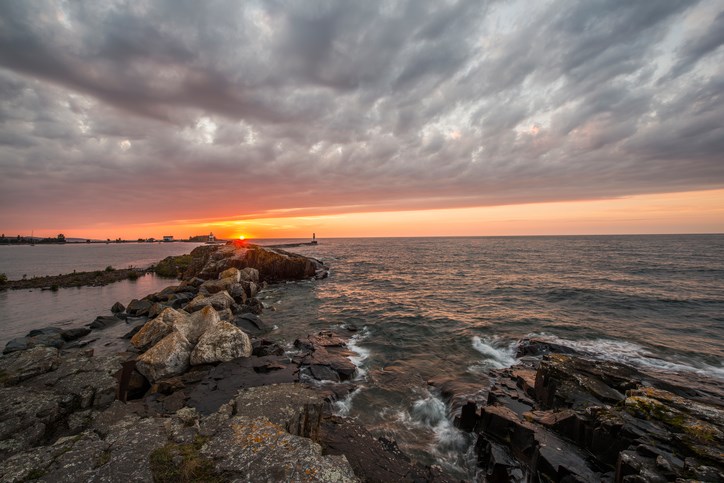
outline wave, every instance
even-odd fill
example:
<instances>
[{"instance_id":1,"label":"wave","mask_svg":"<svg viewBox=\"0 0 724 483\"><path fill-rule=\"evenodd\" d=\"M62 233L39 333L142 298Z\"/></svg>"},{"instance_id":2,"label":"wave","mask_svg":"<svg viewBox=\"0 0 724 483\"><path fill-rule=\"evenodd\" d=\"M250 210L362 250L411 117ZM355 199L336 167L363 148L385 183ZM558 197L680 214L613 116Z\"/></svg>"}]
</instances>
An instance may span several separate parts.
<instances>
[{"instance_id":1,"label":"wave","mask_svg":"<svg viewBox=\"0 0 724 483\"><path fill-rule=\"evenodd\" d=\"M365 361L367 360L371 352L370 350L358 344L369 336L369 332L365 326L359 333L354 335L347 343L347 347L356 354L348 357L348 359L357 367L357 373L354 380L364 380L367 374L367 370L364 366Z\"/></svg>"},{"instance_id":2,"label":"wave","mask_svg":"<svg viewBox=\"0 0 724 483\"><path fill-rule=\"evenodd\" d=\"M708 364L691 361L674 361L662 359L646 348L638 344L632 342L602 338L594 339L570 340L543 333L529 334L529 338L535 338L569 347L592 358L603 360L612 360L644 369L652 369L662 371L678 373L694 373L719 379L724 380L724 366L713 366Z\"/></svg>"},{"instance_id":3,"label":"wave","mask_svg":"<svg viewBox=\"0 0 724 483\"><path fill-rule=\"evenodd\" d=\"M506 341L496 337L484 337L474 336L472 339L472 345L474 349L484 355L485 359L470 368L474 371L493 369L500 369L510 367L516 364L517 360L515 356L517 349L517 343L513 341Z\"/></svg>"},{"instance_id":4,"label":"wave","mask_svg":"<svg viewBox=\"0 0 724 483\"><path fill-rule=\"evenodd\" d=\"M358 387L351 392L344 398L336 401L332 403L332 408L335 415L348 417L352 408L353 402L354 397L362 390L362 387Z\"/></svg>"},{"instance_id":5,"label":"wave","mask_svg":"<svg viewBox=\"0 0 724 483\"><path fill-rule=\"evenodd\" d=\"M449 409L445 403L438 394L425 391L424 395L412 403L408 410L397 411L397 418L398 422L409 428L420 428L431 432L435 436L428 449L438 462L449 470L460 471L469 466L467 459L473 440L471 436L455 427L452 421Z\"/></svg>"}]
</instances>

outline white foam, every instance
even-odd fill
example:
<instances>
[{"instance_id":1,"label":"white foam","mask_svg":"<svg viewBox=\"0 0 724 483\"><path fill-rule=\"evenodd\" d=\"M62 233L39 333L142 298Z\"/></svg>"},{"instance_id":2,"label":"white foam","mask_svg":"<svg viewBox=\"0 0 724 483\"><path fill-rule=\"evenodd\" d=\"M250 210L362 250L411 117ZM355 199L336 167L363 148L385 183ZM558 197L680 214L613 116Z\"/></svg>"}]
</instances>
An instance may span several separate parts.
<instances>
[{"instance_id":1,"label":"white foam","mask_svg":"<svg viewBox=\"0 0 724 483\"><path fill-rule=\"evenodd\" d=\"M355 389L344 398L333 403L332 406L334 414L341 416L348 416L352 408L353 400L356 395L363 389L359 387Z\"/></svg>"},{"instance_id":2,"label":"white foam","mask_svg":"<svg viewBox=\"0 0 724 483\"><path fill-rule=\"evenodd\" d=\"M367 371L364 367L364 363L368 358L371 352L370 350L358 344L369 336L369 332L365 327L364 329L355 335L347 342L347 347L356 355L348 356L349 360L357 367L357 374L354 380L360 380L366 378Z\"/></svg>"},{"instance_id":3,"label":"white foam","mask_svg":"<svg viewBox=\"0 0 724 483\"><path fill-rule=\"evenodd\" d=\"M460 460L466 453L472 442L472 438L455 427L450 417L448 407L438 395L427 392L425 396L414 401L408 411L397 411L397 421L410 428L422 428L432 432L434 439L429 448L430 451L440 463L446 466L456 467L458 470L464 466Z\"/></svg>"},{"instance_id":4,"label":"white foam","mask_svg":"<svg viewBox=\"0 0 724 483\"><path fill-rule=\"evenodd\" d=\"M515 357L516 349L516 342L504 341L496 337L491 338L487 337L481 338L475 335L472 339L472 344L473 348L485 356L485 359L470 368L493 369L500 369L513 366L517 361Z\"/></svg>"},{"instance_id":5,"label":"white foam","mask_svg":"<svg viewBox=\"0 0 724 483\"><path fill-rule=\"evenodd\" d=\"M535 338L569 347L590 357L603 360L611 360L639 367L669 372L684 373L695 373L724 380L724 366L717 367L702 363L695 365L682 362L664 360L654 354L648 349L638 344L626 341L607 339L594 339L570 340L543 333L529 335Z\"/></svg>"}]
</instances>

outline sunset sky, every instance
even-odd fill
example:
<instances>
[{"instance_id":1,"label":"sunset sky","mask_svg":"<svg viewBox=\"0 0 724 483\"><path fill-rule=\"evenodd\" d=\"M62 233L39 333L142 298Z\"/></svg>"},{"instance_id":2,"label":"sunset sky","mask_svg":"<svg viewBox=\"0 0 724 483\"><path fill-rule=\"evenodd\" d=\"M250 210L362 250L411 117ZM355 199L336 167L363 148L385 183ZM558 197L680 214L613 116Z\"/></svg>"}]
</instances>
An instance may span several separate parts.
<instances>
[{"instance_id":1,"label":"sunset sky","mask_svg":"<svg viewBox=\"0 0 724 483\"><path fill-rule=\"evenodd\" d=\"M172 234L178 238L212 232L221 237L283 237L404 236L724 232L724 5L720 0L496 1L215 1L6 1L0 2L0 231L7 234L131 239Z\"/></svg>"}]
</instances>

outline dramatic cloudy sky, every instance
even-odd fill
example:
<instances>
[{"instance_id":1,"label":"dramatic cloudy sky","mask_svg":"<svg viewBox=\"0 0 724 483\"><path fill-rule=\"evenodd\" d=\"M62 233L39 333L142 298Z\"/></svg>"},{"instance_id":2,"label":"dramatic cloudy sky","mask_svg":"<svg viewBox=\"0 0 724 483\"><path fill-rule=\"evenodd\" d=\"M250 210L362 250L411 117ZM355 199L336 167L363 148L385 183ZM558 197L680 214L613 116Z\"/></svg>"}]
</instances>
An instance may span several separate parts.
<instances>
[{"instance_id":1,"label":"dramatic cloudy sky","mask_svg":"<svg viewBox=\"0 0 724 483\"><path fill-rule=\"evenodd\" d=\"M710 190L699 208L722 214L724 170L724 5L720 0L442 1L149 1L45 1L7 0L0 2L0 229L10 233L61 229L85 237L113 226L135 227L141 237L158 226L212 226L216 223L268 220L330 220L367 213L399 213L400 220L426 213L448 216L479 216L483 207L608 200ZM700 229L720 232L724 225L709 225Z\"/></svg>"}]
</instances>

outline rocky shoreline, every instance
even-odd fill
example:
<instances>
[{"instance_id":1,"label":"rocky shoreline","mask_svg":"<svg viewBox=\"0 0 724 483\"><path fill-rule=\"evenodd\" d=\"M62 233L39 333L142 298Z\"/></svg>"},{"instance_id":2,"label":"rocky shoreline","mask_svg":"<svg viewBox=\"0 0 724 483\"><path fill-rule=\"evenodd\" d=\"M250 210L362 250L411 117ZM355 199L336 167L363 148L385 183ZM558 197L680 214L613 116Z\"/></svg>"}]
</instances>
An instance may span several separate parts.
<instances>
[{"instance_id":1,"label":"rocky shoreline","mask_svg":"<svg viewBox=\"0 0 724 483\"><path fill-rule=\"evenodd\" d=\"M686 378L666 373L647 373L624 364L600 360L567 347L539 340L523 340L518 347L518 364L511 368L493 371L491 375L494 381L484 401L468 401L455 423L459 428L477 435L475 452L479 466L489 482L527 481L610 482L724 481L724 391L716 381L694 375Z\"/></svg>"},{"instance_id":2,"label":"rocky shoreline","mask_svg":"<svg viewBox=\"0 0 724 483\"><path fill-rule=\"evenodd\" d=\"M0 283L0 290L11 289L18 290L31 289L56 290L60 288L91 286L102 286L128 279L135 280L154 269L141 269L137 268L115 269L109 266L104 270L82 272L76 272L54 276L46 276L26 278L18 280L10 280Z\"/></svg>"},{"instance_id":3,"label":"rocky shoreline","mask_svg":"<svg viewBox=\"0 0 724 483\"><path fill-rule=\"evenodd\" d=\"M264 337L272 329L262 320L263 305L256 296L269 283L327 277L328 269L321 262L282 250L236 242L225 246L201 246L182 257L170 257L158 264L181 281L154 294L112 307L113 316L99 316L86 327L64 330L53 328L38 329L8 343L0 360L0 481L454 481L438 467L419 465L403 454L394 441L375 437L356 421L331 414L331 404L354 392L356 369L348 345L356 327L324 331L296 340L292 352ZM724 481L724 391L702 382L693 389L687 381L645 373L625 365L600 361L567 348L535 339L520 342L517 366L492 372L493 382L481 400L469 400L456 420L458 429L474 434L479 481ZM86 345L108 328L126 324L127 351L111 355L96 355ZM455 393L455 382L430 381L450 401L466 397Z\"/></svg>"},{"instance_id":4,"label":"rocky shoreline","mask_svg":"<svg viewBox=\"0 0 724 483\"><path fill-rule=\"evenodd\" d=\"M50 327L31 331L27 336L8 342L0 362L0 481L331 481L448 480L439 468L419 466L405 457L393 442L377 439L353 421L332 416L329 404L353 390L354 364L350 363L347 342L354 330L326 331L295 341L295 354L287 354L282 346L261 337L271 329L259 317L264 307L255 295L268 283L327 277L327 268L318 261L280 250L238 243L230 245L197 247L180 267L172 256L166 263L181 274L181 282L142 299L113 305L114 316L100 316L85 328L65 330ZM84 345L101 331L119 324L129 324L127 352L98 357ZM324 382L309 386L305 381Z\"/></svg>"}]
</instances>

